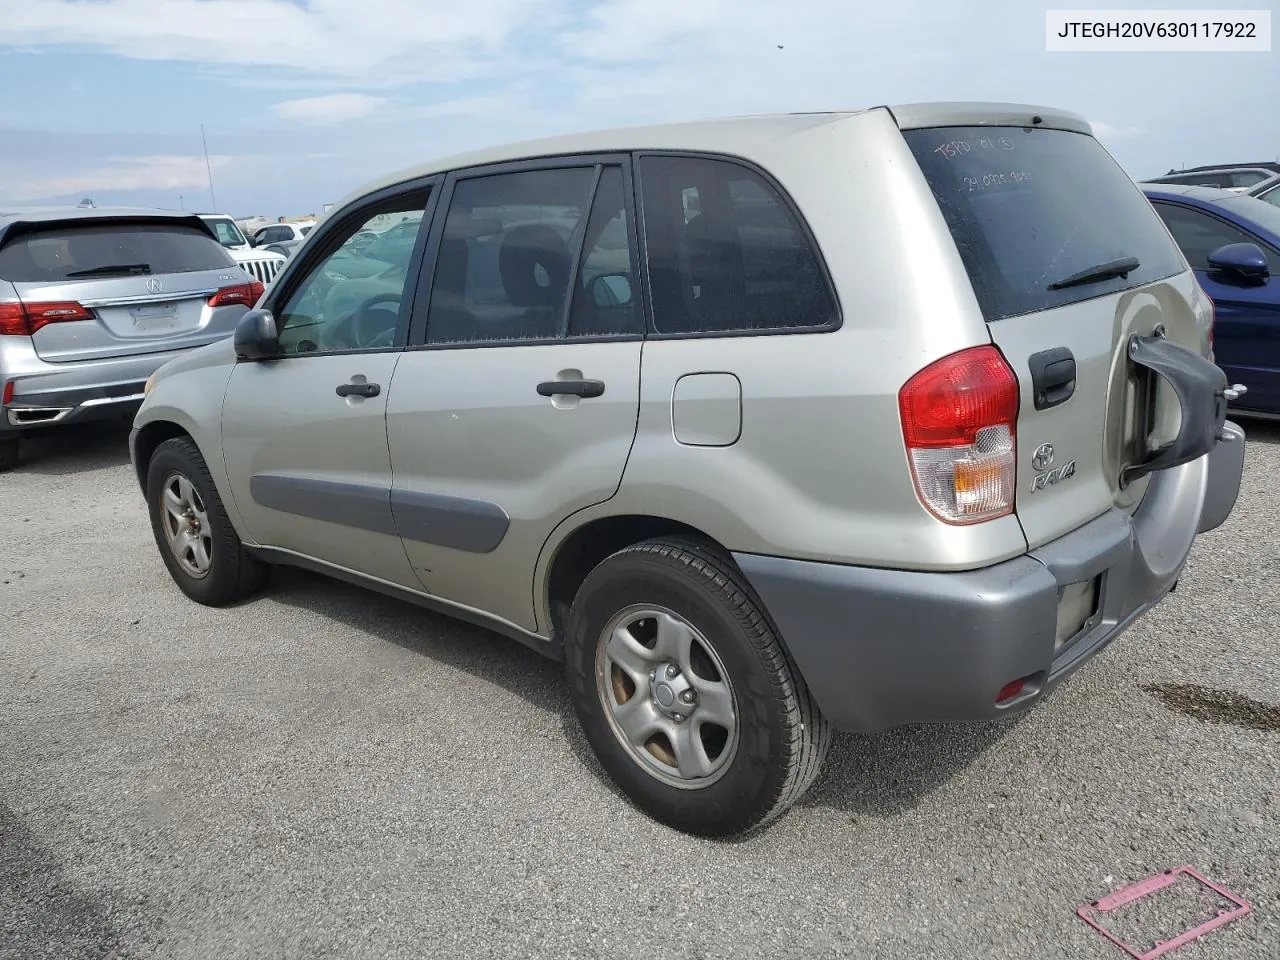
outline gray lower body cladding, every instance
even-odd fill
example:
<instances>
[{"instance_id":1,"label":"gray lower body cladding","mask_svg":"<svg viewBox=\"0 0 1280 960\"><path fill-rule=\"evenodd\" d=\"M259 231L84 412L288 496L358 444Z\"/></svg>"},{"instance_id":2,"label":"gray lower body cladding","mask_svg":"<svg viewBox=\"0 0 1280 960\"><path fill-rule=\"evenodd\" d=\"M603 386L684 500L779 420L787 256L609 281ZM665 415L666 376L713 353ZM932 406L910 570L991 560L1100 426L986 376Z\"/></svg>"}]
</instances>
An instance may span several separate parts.
<instances>
[{"instance_id":1,"label":"gray lower body cladding","mask_svg":"<svg viewBox=\"0 0 1280 960\"><path fill-rule=\"evenodd\" d=\"M953 573L906 571L840 565L739 553L735 559L769 611L789 651L825 716L839 729L868 732L911 723L954 722L989 719L1025 709L1108 644L1174 587L1195 534L1221 524L1235 503L1243 467L1244 433L1228 422L1229 442L1219 443L1207 457L1154 477L1144 502L1132 516L1114 509L1058 540L1025 555L983 569ZM1062 639L1058 632L1060 591L1071 584L1095 585L1096 605L1078 633ZM997 697L1007 682L1026 678L1024 693L998 705Z\"/></svg>"}]
</instances>

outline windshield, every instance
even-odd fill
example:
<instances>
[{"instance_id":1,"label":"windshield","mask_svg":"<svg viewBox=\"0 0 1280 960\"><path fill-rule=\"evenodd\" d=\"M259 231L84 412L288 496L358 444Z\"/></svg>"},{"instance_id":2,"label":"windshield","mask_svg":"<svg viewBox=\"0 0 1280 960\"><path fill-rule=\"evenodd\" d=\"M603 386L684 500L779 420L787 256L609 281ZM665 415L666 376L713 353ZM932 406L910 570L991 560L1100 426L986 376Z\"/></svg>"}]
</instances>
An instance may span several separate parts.
<instances>
[{"instance_id":1,"label":"windshield","mask_svg":"<svg viewBox=\"0 0 1280 960\"><path fill-rule=\"evenodd\" d=\"M231 219L207 219L206 221L216 234L219 242L224 246L233 247L247 245L247 241L243 234Z\"/></svg>"},{"instance_id":2,"label":"windshield","mask_svg":"<svg viewBox=\"0 0 1280 960\"><path fill-rule=\"evenodd\" d=\"M1275 196L1264 199L1255 197L1239 196L1219 201L1218 205L1235 214L1250 221L1270 233L1272 242L1280 242L1280 191L1276 191Z\"/></svg>"},{"instance_id":3,"label":"windshield","mask_svg":"<svg viewBox=\"0 0 1280 960\"><path fill-rule=\"evenodd\" d=\"M1141 191L1092 136L1068 131L1011 127L945 127L903 131L904 135L932 190L964 262L986 320L993 321L1121 291L1173 275L1184 269L1177 248ZM1105 270L1097 281L1061 285L1065 279L1097 273L1098 268L1133 258L1139 263L1125 274Z\"/></svg>"}]
</instances>

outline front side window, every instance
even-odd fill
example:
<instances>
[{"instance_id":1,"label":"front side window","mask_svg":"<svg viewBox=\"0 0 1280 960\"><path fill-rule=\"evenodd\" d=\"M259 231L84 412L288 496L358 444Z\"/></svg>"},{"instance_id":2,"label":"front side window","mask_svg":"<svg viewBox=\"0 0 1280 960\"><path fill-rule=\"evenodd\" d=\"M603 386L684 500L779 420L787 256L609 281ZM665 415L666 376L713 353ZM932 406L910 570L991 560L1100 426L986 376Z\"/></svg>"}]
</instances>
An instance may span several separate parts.
<instances>
[{"instance_id":1,"label":"front side window","mask_svg":"<svg viewBox=\"0 0 1280 960\"><path fill-rule=\"evenodd\" d=\"M434 344L513 342L553 339L563 335L567 299L572 282L574 244L589 205L596 172L594 165L487 175L458 180L453 190L436 264L427 319L427 341Z\"/></svg>"},{"instance_id":2,"label":"front side window","mask_svg":"<svg viewBox=\"0 0 1280 960\"><path fill-rule=\"evenodd\" d=\"M394 347L406 285L416 280L412 244L399 246L378 256L370 255L360 235L375 217L393 212L421 225L427 198L426 191L416 191L387 202L349 220L335 235L320 242L329 252L313 265L275 313L283 354L319 353Z\"/></svg>"},{"instance_id":3,"label":"front side window","mask_svg":"<svg viewBox=\"0 0 1280 960\"><path fill-rule=\"evenodd\" d=\"M656 332L661 333L751 332L828 326L837 320L837 308L820 259L795 214L776 189L757 173L737 163L719 159L645 155L640 162L646 244Z\"/></svg>"},{"instance_id":4,"label":"front side window","mask_svg":"<svg viewBox=\"0 0 1280 960\"><path fill-rule=\"evenodd\" d=\"M1153 205L1168 227L1193 269L1209 270L1208 257L1213 251L1226 244L1243 243L1257 243L1256 239L1243 231L1213 216L1184 206L1155 201Z\"/></svg>"},{"instance_id":5,"label":"front side window","mask_svg":"<svg viewBox=\"0 0 1280 960\"><path fill-rule=\"evenodd\" d=\"M1280 208L1280 184L1278 184L1260 195L1257 198Z\"/></svg>"}]
</instances>

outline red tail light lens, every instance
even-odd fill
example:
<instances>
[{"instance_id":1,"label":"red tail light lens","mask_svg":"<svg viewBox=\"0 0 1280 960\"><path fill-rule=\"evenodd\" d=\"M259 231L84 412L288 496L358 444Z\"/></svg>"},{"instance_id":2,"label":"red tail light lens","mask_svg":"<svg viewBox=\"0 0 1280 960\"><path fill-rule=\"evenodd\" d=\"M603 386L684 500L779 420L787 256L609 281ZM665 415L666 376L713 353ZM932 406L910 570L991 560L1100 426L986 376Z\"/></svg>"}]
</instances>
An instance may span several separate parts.
<instances>
[{"instance_id":1,"label":"red tail light lens","mask_svg":"<svg viewBox=\"0 0 1280 960\"><path fill-rule=\"evenodd\" d=\"M36 303L10 303L0 304L0 335L30 336L46 325L54 323L92 319L93 314L78 302L71 301Z\"/></svg>"},{"instance_id":2,"label":"red tail light lens","mask_svg":"<svg viewBox=\"0 0 1280 960\"><path fill-rule=\"evenodd\" d=\"M4 384L3 390L0 393L0 404L7 405L12 402L14 394L15 381L9 381Z\"/></svg>"},{"instance_id":3,"label":"red tail light lens","mask_svg":"<svg viewBox=\"0 0 1280 960\"><path fill-rule=\"evenodd\" d=\"M899 391L900 416L914 482L922 503L938 518L950 524L971 524L1007 515L1013 511L1016 470L1016 426L1020 394L1015 374L995 347L982 345L941 358L912 377Z\"/></svg>"},{"instance_id":4,"label":"red tail light lens","mask_svg":"<svg viewBox=\"0 0 1280 960\"><path fill-rule=\"evenodd\" d=\"M252 307L264 293L265 288L262 282L252 279L248 283L221 288L208 300L208 305L212 307L235 305L244 305Z\"/></svg>"}]
</instances>

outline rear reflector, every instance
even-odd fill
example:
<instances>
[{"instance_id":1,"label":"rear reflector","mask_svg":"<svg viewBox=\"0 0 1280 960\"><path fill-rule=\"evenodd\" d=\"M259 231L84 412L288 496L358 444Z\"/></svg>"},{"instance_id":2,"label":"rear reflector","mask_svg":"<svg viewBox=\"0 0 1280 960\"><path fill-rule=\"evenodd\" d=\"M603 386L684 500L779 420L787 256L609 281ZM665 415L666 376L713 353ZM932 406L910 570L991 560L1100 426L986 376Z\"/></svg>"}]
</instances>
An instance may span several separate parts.
<instances>
[{"instance_id":1,"label":"rear reflector","mask_svg":"<svg viewBox=\"0 0 1280 960\"><path fill-rule=\"evenodd\" d=\"M74 301L59 301L36 303L0 303L0 335L30 336L48 324L93 319L93 314L79 303Z\"/></svg>"},{"instance_id":2,"label":"rear reflector","mask_svg":"<svg viewBox=\"0 0 1280 960\"><path fill-rule=\"evenodd\" d=\"M1017 679L1006 684L1001 688L996 698L996 703L999 704L1014 699L1023 691L1025 684L1025 679Z\"/></svg>"},{"instance_id":3,"label":"rear reflector","mask_svg":"<svg viewBox=\"0 0 1280 960\"><path fill-rule=\"evenodd\" d=\"M208 306L215 307L237 305L253 306L263 294L265 288L262 282L255 279L247 283L221 288L208 300Z\"/></svg>"},{"instance_id":4,"label":"rear reflector","mask_svg":"<svg viewBox=\"0 0 1280 960\"><path fill-rule=\"evenodd\" d=\"M0 392L0 404L7 405L11 403L14 395L15 381L9 381L4 384L2 392Z\"/></svg>"},{"instance_id":5,"label":"rear reflector","mask_svg":"<svg viewBox=\"0 0 1280 960\"><path fill-rule=\"evenodd\" d=\"M988 345L961 351L938 360L912 377L898 392L902 427L916 489L923 504L938 518L950 524L971 524L1006 515L1013 511L1016 468L1016 425L1019 403L1018 379L997 349Z\"/></svg>"}]
</instances>

